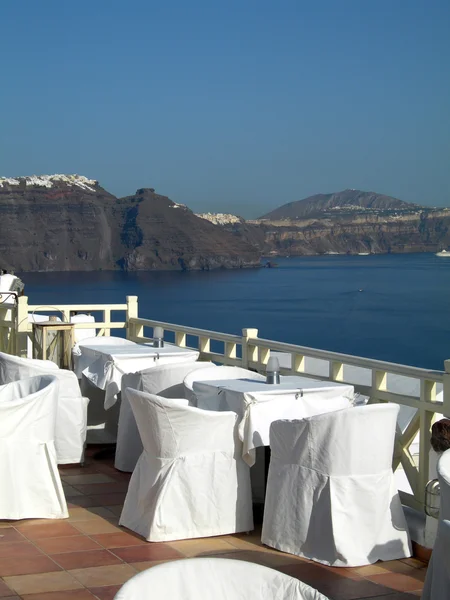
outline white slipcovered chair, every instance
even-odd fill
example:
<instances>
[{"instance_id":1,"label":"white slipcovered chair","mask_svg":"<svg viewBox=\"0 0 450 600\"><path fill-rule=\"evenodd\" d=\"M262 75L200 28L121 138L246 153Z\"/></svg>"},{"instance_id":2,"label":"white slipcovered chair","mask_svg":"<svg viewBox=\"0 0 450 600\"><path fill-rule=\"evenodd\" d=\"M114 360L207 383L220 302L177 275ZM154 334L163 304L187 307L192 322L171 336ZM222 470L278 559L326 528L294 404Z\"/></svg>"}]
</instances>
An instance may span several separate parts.
<instances>
[{"instance_id":1,"label":"white slipcovered chair","mask_svg":"<svg viewBox=\"0 0 450 600\"><path fill-rule=\"evenodd\" d=\"M0 386L0 519L52 518L56 519L69 517L57 465L54 438L58 399L59 381L52 374L23 379Z\"/></svg>"},{"instance_id":2,"label":"white slipcovered chair","mask_svg":"<svg viewBox=\"0 0 450 600\"><path fill-rule=\"evenodd\" d=\"M179 401L128 389L128 396L138 427L144 448L132 475L120 520L120 524L138 533L150 541L161 541L213 536L252 530L253 526L250 474L249 468L242 458L242 447L237 437L235 413L205 411L183 404Z\"/></svg>"},{"instance_id":3,"label":"white slipcovered chair","mask_svg":"<svg viewBox=\"0 0 450 600\"><path fill-rule=\"evenodd\" d=\"M73 372L59 368L56 364L50 361L18 357L0 352L0 385L29 377L50 374L56 377L60 383L58 398L55 437L55 445L58 464L82 463L84 459L84 454L87 426L87 411L88 399L82 396L77 378Z\"/></svg>"},{"instance_id":4,"label":"white slipcovered chair","mask_svg":"<svg viewBox=\"0 0 450 600\"><path fill-rule=\"evenodd\" d=\"M440 510L437 534L430 562L428 568L422 596L422 600L448 600L450 597L450 449L442 454L437 465L437 470L440 487Z\"/></svg>"},{"instance_id":5,"label":"white slipcovered chair","mask_svg":"<svg viewBox=\"0 0 450 600\"><path fill-rule=\"evenodd\" d=\"M134 373L123 375L121 385L121 399L117 438L117 444L115 458L115 467L121 471L132 472L134 469L143 449L142 443L126 390L130 388L168 398L182 398L184 392L183 381L186 376L199 370L205 371L214 366L213 363L203 362L195 362L189 363L181 362L172 364L165 364Z\"/></svg>"},{"instance_id":6,"label":"white slipcovered chair","mask_svg":"<svg viewBox=\"0 0 450 600\"><path fill-rule=\"evenodd\" d=\"M383 560L399 559L411 556L411 547L406 522L392 471L392 463L398 404L379 404L351 408L294 421L277 421L272 424L270 432L271 459L268 477L262 535L263 544L331 566L360 566Z\"/></svg>"},{"instance_id":7,"label":"white slipcovered chair","mask_svg":"<svg viewBox=\"0 0 450 600\"><path fill-rule=\"evenodd\" d=\"M197 399L193 390L194 381L212 381L217 380L253 378L258 377L258 374L245 368L232 366L220 365L221 366L214 365L213 369L209 368L204 371L199 369L199 370L186 376L184 380L184 394L191 405L196 406L197 404Z\"/></svg>"},{"instance_id":8,"label":"white slipcovered chair","mask_svg":"<svg viewBox=\"0 0 450 600\"><path fill-rule=\"evenodd\" d=\"M164 600L222 600L328 600L321 593L295 578L265 566L244 561L224 558L194 558L173 561L158 565L139 573L126 582L115 596L115 600Z\"/></svg>"},{"instance_id":9,"label":"white slipcovered chair","mask_svg":"<svg viewBox=\"0 0 450 600\"><path fill-rule=\"evenodd\" d=\"M76 343L86 339L89 339L96 336L96 330L94 325L94 328L74 328L74 339ZM70 316L71 323L80 323L84 324L89 323L95 323L95 319L94 316L86 314L78 314Z\"/></svg>"}]
</instances>

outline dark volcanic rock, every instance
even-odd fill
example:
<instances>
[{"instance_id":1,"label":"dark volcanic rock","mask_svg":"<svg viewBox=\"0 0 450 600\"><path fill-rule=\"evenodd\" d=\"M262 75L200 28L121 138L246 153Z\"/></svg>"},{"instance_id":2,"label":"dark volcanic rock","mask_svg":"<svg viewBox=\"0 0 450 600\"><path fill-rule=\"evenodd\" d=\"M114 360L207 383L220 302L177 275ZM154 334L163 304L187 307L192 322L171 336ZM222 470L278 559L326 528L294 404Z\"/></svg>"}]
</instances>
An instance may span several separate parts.
<instances>
[{"instance_id":1,"label":"dark volcanic rock","mask_svg":"<svg viewBox=\"0 0 450 600\"><path fill-rule=\"evenodd\" d=\"M259 265L259 253L254 246L224 230L195 216L189 209L155 193L152 189L138 191L135 195L119 200L98 185L96 181L78 176L54 175L11 179L0 178L0 267L22 271L37 271L139 269L210 269L222 267L232 268Z\"/></svg>"},{"instance_id":2,"label":"dark volcanic rock","mask_svg":"<svg viewBox=\"0 0 450 600\"><path fill-rule=\"evenodd\" d=\"M308 217L324 216L324 213L332 213L336 214L348 212L393 211L413 211L421 208L419 205L408 203L392 197L372 192L368 192L351 189L329 194L319 194L297 201L286 204L264 215L261 219L278 220L289 219L289 220Z\"/></svg>"},{"instance_id":3,"label":"dark volcanic rock","mask_svg":"<svg viewBox=\"0 0 450 600\"><path fill-rule=\"evenodd\" d=\"M120 263L124 269L213 269L221 267L233 268L259 265L259 253L252 244L237 237L220 227L198 217L184 205L174 203L168 198L155 193L153 189L139 189L135 195L121 199L118 203L122 210L124 224L122 238L126 249Z\"/></svg>"}]
</instances>

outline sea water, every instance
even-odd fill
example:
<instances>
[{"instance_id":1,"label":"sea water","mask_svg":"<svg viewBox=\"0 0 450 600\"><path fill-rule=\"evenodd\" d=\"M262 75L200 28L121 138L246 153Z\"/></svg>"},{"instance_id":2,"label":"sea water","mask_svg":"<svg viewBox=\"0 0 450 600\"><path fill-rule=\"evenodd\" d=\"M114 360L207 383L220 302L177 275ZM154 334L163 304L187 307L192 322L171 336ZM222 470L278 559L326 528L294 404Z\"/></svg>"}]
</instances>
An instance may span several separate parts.
<instances>
[{"instance_id":1,"label":"sea water","mask_svg":"<svg viewBox=\"0 0 450 600\"><path fill-rule=\"evenodd\" d=\"M276 258L277 268L271 268L193 272L151 272L21 273L30 304L49 305L84 303L125 303L126 295L137 295L139 299L139 316L184 325L237 334L245 327L258 328L260 337L322 349L440 370L444 369L443 360L450 358L450 261L431 254L404 254L406 255L331 256Z\"/></svg>"}]
</instances>

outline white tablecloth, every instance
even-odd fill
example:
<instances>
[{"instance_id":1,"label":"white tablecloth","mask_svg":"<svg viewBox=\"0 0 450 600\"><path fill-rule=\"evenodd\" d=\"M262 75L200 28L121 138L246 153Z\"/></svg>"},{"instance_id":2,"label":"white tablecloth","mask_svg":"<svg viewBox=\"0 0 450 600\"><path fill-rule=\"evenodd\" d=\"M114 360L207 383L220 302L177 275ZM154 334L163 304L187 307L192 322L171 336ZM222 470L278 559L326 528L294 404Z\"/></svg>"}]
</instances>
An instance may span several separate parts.
<instances>
[{"instance_id":1,"label":"white tablecloth","mask_svg":"<svg viewBox=\"0 0 450 600\"><path fill-rule=\"evenodd\" d=\"M239 436L243 443L243 457L251 467L255 461L255 448L259 446L268 446L270 425L273 421L283 419L299 419L351 407L355 388L351 385L341 384L297 376L282 376L280 384L268 384L259 378L218 381L194 381L193 389L198 399L198 407L211 410L232 410L240 416Z\"/></svg>"},{"instance_id":2,"label":"white tablecloth","mask_svg":"<svg viewBox=\"0 0 450 600\"><path fill-rule=\"evenodd\" d=\"M117 395L121 388L121 378L126 373L132 373L158 365L181 362L193 362L197 360L199 352L193 349L183 348L168 344L161 348L155 348L150 345L141 345L130 341L122 340L117 344L113 342L106 344L94 341L79 343L74 350L74 369L79 379L83 375L97 387L105 391L105 409L111 408L117 400Z\"/></svg>"}]
</instances>

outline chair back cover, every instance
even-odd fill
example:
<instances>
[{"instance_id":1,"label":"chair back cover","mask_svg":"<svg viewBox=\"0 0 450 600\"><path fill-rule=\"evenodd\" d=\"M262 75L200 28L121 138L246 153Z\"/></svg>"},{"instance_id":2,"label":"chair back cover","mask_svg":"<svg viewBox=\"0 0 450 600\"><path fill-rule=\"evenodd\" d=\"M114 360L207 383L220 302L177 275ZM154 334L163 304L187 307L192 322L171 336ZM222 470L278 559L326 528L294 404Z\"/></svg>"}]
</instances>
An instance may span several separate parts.
<instances>
[{"instance_id":1,"label":"chair back cover","mask_svg":"<svg viewBox=\"0 0 450 600\"><path fill-rule=\"evenodd\" d=\"M250 378L255 376L255 372L240 367L221 365L222 366L213 365L213 368L209 368L204 371L199 369L199 370L186 376L184 380L185 395L191 404L195 406L197 405L197 399L193 390L193 385L195 381L209 381L231 379L235 379Z\"/></svg>"},{"instance_id":2,"label":"chair back cover","mask_svg":"<svg viewBox=\"0 0 450 600\"><path fill-rule=\"evenodd\" d=\"M450 597L450 448L440 456L437 467L438 476L440 487L440 510L437 534L430 561L428 566L426 578L422 595L422 600L448 600Z\"/></svg>"},{"instance_id":3,"label":"chair back cover","mask_svg":"<svg viewBox=\"0 0 450 600\"><path fill-rule=\"evenodd\" d=\"M356 566L411 556L411 547L406 523L392 470L392 462L398 406L394 404L377 404L346 409L296 421L277 421L272 424L270 432L271 455L262 534L262 541L267 545L332 566Z\"/></svg>"},{"instance_id":4,"label":"chair back cover","mask_svg":"<svg viewBox=\"0 0 450 600\"><path fill-rule=\"evenodd\" d=\"M79 342L82 340L89 339L96 336L96 328L88 329L74 328L74 338L75 342ZM73 315L70 318L71 323L95 323L95 319L94 316L85 314L79 314Z\"/></svg>"},{"instance_id":5,"label":"chair back cover","mask_svg":"<svg viewBox=\"0 0 450 600\"><path fill-rule=\"evenodd\" d=\"M132 472L135 467L143 448L140 436L127 394L127 387L148 393L171 398L182 398L184 393L183 382L186 376L200 370L210 370L214 365L209 362L181 362L177 363L165 364L134 373L123 375L121 387L121 401L118 428L115 461L115 468L127 472Z\"/></svg>"},{"instance_id":6,"label":"chair back cover","mask_svg":"<svg viewBox=\"0 0 450 600\"><path fill-rule=\"evenodd\" d=\"M57 410L59 381L53 375L42 375L0 385L0 480L1 484L0 503L0 519L51 518L64 518L68 516L66 503L57 467L54 443L54 435Z\"/></svg>"},{"instance_id":7,"label":"chair back cover","mask_svg":"<svg viewBox=\"0 0 450 600\"><path fill-rule=\"evenodd\" d=\"M328 600L322 594L297 579L265 566L244 561L224 558L195 558L173 561L155 566L136 575L126 583L115 596L115 600L157 600L161 599L184 600L254 600Z\"/></svg>"},{"instance_id":8,"label":"chair back cover","mask_svg":"<svg viewBox=\"0 0 450 600\"><path fill-rule=\"evenodd\" d=\"M250 477L249 469L242 459L242 448L236 433L236 414L232 412L221 412L205 411L183 404L177 400L140 392L129 388L127 392L143 444L144 449L133 472L121 517L120 524L142 535L150 541L159 541L220 535L253 529Z\"/></svg>"},{"instance_id":9,"label":"chair back cover","mask_svg":"<svg viewBox=\"0 0 450 600\"><path fill-rule=\"evenodd\" d=\"M49 374L57 378L60 383L59 388L57 410L57 419L55 435L55 444L58 464L83 463L87 426L87 411L88 399L82 397L77 377L72 371L61 369L51 361L36 359L23 358L0 352L0 384L5 384L25 378Z\"/></svg>"}]
</instances>

